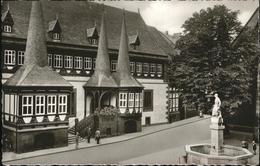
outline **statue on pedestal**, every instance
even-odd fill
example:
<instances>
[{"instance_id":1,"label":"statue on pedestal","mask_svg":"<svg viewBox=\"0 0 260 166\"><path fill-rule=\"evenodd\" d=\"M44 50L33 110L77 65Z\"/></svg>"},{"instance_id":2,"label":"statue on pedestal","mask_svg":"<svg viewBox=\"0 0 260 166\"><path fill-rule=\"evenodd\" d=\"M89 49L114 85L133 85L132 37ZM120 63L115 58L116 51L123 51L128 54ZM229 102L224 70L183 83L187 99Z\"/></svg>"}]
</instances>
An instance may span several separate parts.
<instances>
[{"instance_id":1,"label":"statue on pedestal","mask_svg":"<svg viewBox=\"0 0 260 166\"><path fill-rule=\"evenodd\" d=\"M215 99L215 103L214 103L212 112L212 116L220 116L218 115L222 113L219 113L220 109L219 111L221 105L221 101L219 97L218 98L218 94L216 94L214 95Z\"/></svg>"}]
</instances>

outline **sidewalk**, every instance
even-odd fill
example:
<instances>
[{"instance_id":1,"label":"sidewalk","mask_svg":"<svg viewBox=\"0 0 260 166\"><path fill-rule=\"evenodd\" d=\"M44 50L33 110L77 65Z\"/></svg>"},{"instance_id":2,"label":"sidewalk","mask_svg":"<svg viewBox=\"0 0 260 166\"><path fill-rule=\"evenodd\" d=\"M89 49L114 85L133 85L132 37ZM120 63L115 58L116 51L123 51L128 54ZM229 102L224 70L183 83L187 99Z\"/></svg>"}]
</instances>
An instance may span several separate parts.
<instances>
[{"instance_id":1,"label":"sidewalk","mask_svg":"<svg viewBox=\"0 0 260 166\"><path fill-rule=\"evenodd\" d=\"M79 143L78 149L86 148L89 148L97 146L101 146L118 142L125 141L132 139L133 139L158 132L169 129L181 126L210 118L210 116L206 116L203 118L195 117L180 121L169 124L155 125L151 126L143 127L141 132L126 134L114 137L105 138L101 139L100 144L96 144L95 140L91 138L91 143L83 142ZM11 152L6 152L2 154L2 160L3 162L21 159L34 157L48 154L61 153L67 151L71 151L78 150L76 149L75 148L75 144L70 144L69 146L60 148L54 148L35 151L26 153L18 154Z\"/></svg>"}]
</instances>

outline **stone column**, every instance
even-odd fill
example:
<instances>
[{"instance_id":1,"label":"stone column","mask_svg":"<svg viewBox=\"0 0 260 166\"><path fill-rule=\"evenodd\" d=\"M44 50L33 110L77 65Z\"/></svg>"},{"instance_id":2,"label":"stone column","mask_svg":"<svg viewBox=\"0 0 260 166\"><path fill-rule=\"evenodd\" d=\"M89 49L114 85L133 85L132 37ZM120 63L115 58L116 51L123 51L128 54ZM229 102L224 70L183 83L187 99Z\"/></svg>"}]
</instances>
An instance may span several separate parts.
<instances>
[{"instance_id":1,"label":"stone column","mask_svg":"<svg viewBox=\"0 0 260 166\"><path fill-rule=\"evenodd\" d=\"M215 116L211 118L211 123L210 127L211 131L211 149L210 154L219 155L223 153L223 145L224 139L223 135L225 127L221 124L220 126L219 123L219 117Z\"/></svg>"}]
</instances>

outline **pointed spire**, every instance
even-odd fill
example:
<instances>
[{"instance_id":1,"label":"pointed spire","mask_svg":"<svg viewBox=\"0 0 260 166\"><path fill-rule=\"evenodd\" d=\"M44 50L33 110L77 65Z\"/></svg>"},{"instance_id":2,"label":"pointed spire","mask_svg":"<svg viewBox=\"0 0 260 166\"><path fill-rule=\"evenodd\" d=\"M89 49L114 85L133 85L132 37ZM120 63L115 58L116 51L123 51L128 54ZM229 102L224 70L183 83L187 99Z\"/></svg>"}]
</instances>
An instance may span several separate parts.
<instances>
[{"instance_id":1,"label":"pointed spire","mask_svg":"<svg viewBox=\"0 0 260 166\"><path fill-rule=\"evenodd\" d=\"M116 82L112 76L110 69L110 63L108 51L108 45L106 31L106 27L105 12L103 11L102 19L101 24L100 31L100 35L99 39L97 56L96 61L96 66L94 74L91 77L83 87L117 87L117 83Z\"/></svg>"},{"instance_id":2,"label":"pointed spire","mask_svg":"<svg viewBox=\"0 0 260 166\"><path fill-rule=\"evenodd\" d=\"M118 64L117 71L119 74L120 75L129 75L130 73L129 59L128 50L128 40L126 28L125 19L125 12L123 8L123 18L121 32L120 42L119 49Z\"/></svg>"},{"instance_id":3,"label":"pointed spire","mask_svg":"<svg viewBox=\"0 0 260 166\"><path fill-rule=\"evenodd\" d=\"M56 20L58 20L59 19L58 12L56 15Z\"/></svg>"},{"instance_id":4,"label":"pointed spire","mask_svg":"<svg viewBox=\"0 0 260 166\"><path fill-rule=\"evenodd\" d=\"M40 66L40 67L47 66L47 51L46 42L45 31L43 22L43 18L41 2L39 1L33 1L32 3L32 7L30 17L30 21L28 31L28 32L25 55L25 65L36 64Z\"/></svg>"},{"instance_id":5,"label":"pointed spire","mask_svg":"<svg viewBox=\"0 0 260 166\"><path fill-rule=\"evenodd\" d=\"M103 72L109 74L110 72L110 64L108 52L108 46L106 30L106 24L105 15L103 12L102 18L100 30L100 35L99 39L97 55L96 64L96 72Z\"/></svg>"},{"instance_id":6,"label":"pointed spire","mask_svg":"<svg viewBox=\"0 0 260 166\"><path fill-rule=\"evenodd\" d=\"M117 80L120 87L131 87L142 88L143 86L131 75L130 70L130 64L128 52L128 39L126 27L125 18L125 12L123 9L123 17L121 33L119 49L118 62L118 64L115 76L116 80Z\"/></svg>"}]
</instances>

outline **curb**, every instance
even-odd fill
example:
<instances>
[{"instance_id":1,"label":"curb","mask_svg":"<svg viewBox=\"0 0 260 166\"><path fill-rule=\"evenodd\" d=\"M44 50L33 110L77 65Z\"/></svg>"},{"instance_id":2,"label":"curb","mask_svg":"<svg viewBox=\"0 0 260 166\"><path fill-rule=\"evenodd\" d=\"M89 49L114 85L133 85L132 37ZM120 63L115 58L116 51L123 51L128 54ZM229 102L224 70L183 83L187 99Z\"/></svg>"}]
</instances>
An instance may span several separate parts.
<instances>
[{"instance_id":1,"label":"curb","mask_svg":"<svg viewBox=\"0 0 260 166\"><path fill-rule=\"evenodd\" d=\"M184 124L181 124L174 126L162 129L157 130L152 132L147 133L137 136L131 137L133 138L128 138L117 141L110 142L101 144L96 144L91 146L78 148L79 149L69 149L56 152L49 153L37 155L35 156L30 156L17 159L5 160L4 161L2 157L2 163L7 162L17 161L32 158L37 157L50 155L55 154L67 152L73 151L77 151L83 149L92 148L100 146L108 145L131 140L143 137L149 135L150 135L163 131L178 127L187 125L192 123L197 122L211 118L209 117L203 117L205 118L200 118L197 120L193 120L195 121L188 122Z\"/></svg>"}]
</instances>

